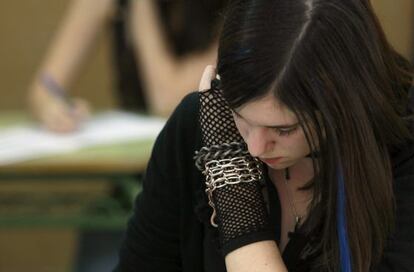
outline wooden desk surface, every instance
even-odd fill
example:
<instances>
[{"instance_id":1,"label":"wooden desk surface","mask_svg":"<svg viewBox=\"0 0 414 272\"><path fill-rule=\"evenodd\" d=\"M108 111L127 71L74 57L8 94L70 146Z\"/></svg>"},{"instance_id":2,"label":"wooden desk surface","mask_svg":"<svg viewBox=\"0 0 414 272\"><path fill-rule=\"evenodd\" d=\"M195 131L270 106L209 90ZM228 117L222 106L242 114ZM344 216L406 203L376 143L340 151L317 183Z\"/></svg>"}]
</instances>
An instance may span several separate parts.
<instances>
[{"instance_id":1,"label":"wooden desk surface","mask_svg":"<svg viewBox=\"0 0 414 272\"><path fill-rule=\"evenodd\" d=\"M151 152L154 139L148 139L148 140L128 142L124 143L86 148L79 151L57 155L50 156L9 165L0 166L0 175L46 175L55 175L72 173L79 174L119 174L140 173L144 171ZM0 112L0 128L15 124L27 124L32 122L26 113L17 111L15 112Z\"/></svg>"}]
</instances>

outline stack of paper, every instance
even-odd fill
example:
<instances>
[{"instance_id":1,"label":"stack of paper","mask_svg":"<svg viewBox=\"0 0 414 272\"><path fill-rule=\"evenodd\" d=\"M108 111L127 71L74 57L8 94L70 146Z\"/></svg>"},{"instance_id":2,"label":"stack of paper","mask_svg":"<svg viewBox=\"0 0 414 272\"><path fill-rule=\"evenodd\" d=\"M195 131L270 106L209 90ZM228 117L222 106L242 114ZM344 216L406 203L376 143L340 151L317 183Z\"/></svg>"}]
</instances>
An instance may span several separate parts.
<instances>
[{"instance_id":1,"label":"stack of paper","mask_svg":"<svg viewBox=\"0 0 414 272\"><path fill-rule=\"evenodd\" d=\"M66 134L58 134L47 131L43 128L38 126L16 126L0 129L0 165L4 165L41 157L48 155L75 151L85 147L98 145L111 144L155 138L162 128L165 123L163 119L116 111L112 111L99 114L93 117L82 125L80 129L72 133Z\"/></svg>"}]
</instances>

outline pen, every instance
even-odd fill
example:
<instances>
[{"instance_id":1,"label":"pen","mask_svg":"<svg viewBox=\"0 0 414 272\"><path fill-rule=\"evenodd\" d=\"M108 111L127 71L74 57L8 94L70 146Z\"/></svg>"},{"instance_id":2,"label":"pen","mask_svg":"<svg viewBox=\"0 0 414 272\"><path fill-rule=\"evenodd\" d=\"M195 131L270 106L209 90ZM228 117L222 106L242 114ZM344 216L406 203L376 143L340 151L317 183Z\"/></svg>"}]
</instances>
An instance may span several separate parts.
<instances>
[{"instance_id":1,"label":"pen","mask_svg":"<svg viewBox=\"0 0 414 272\"><path fill-rule=\"evenodd\" d=\"M46 73L42 73L40 79L42 85L47 89L49 93L65 102L68 106L72 108L73 107L73 103L72 99L68 96L67 92L58 84L50 74Z\"/></svg>"}]
</instances>

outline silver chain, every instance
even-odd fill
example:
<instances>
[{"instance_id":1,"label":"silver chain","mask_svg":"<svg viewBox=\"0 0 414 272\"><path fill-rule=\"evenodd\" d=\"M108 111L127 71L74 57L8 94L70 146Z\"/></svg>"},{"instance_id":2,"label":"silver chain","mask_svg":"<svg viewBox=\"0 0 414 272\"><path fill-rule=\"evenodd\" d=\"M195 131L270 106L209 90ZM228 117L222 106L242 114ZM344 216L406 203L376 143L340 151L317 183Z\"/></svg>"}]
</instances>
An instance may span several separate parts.
<instances>
[{"instance_id":1,"label":"silver chain","mask_svg":"<svg viewBox=\"0 0 414 272\"><path fill-rule=\"evenodd\" d=\"M248 183L261 180L263 176L262 165L258 159L251 156L245 148L245 145L240 143L234 142L234 143L212 146L208 148L204 147L197 152L194 158L196 161L196 165L206 177L206 192L209 200L209 204L213 209L213 213L210 220L212 226L216 227L219 226L215 223L216 211L212 197L213 195L213 191L224 186L242 183Z\"/></svg>"},{"instance_id":2,"label":"silver chain","mask_svg":"<svg viewBox=\"0 0 414 272\"><path fill-rule=\"evenodd\" d=\"M213 145L209 147L203 147L198 151L196 151L194 156L195 162L196 167L201 171L205 171L205 166L208 161L226 158L241 156L249 155L249 154L244 143L234 142L229 143L224 143L220 145Z\"/></svg>"},{"instance_id":3,"label":"silver chain","mask_svg":"<svg viewBox=\"0 0 414 272\"><path fill-rule=\"evenodd\" d=\"M295 232L301 222L302 218L302 216L299 216L298 212L297 212L295 204L294 205L293 193L288 183L288 182L289 170L290 169L286 168L284 178L284 183L286 188L288 192L288 198L291 210L295 218Z\"/></svg>"},{"instance_id":4,"label":"silver chain","mask_svg":"<svg viewBox=\"0 0 414 272\"><path fill-rule=\"evenodd\" d=\"M210 220L212 226L216 227L218 226L215 222L216 212L212 197L213 195L213 191L224 186L242 183L248 183L261 180L262 178L262 174L261 163L256 158L249 156L245 156L241 157L237 157L229 159L213 160L206 163L203 173L206 177L206 191L209 200L209 204L213 209L213 213Z\"/></svg>"}]
</instances>

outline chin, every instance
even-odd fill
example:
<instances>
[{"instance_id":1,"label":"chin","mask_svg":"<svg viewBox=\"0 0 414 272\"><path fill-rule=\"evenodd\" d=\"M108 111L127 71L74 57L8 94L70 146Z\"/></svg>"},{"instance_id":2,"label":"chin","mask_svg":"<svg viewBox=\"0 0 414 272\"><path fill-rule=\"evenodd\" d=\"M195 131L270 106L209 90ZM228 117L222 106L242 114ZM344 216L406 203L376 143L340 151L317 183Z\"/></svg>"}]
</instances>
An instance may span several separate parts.
<instances>
[{"instance_id":1,"label":"chin","mask_svg":"<svg viewBox=\"0 0 414 272\"><path fill-rule=\"evenodd\" d=\"M282 170L287 168L291 166L290 164L286 163L280 163L276 164L266 164L267 166L268 167L274 170Z\"/></svg>"},{"instance_id":2,"label":"chin","mask_svg":"<svg viewBox=\"0 0 414 272\"><path fill-rule=\"evenodd\" d=\"M273 170L282 170L287 168L285 167L279 166L275 166L267 165L267 167Z\"/></svg>"}]
</instances>

